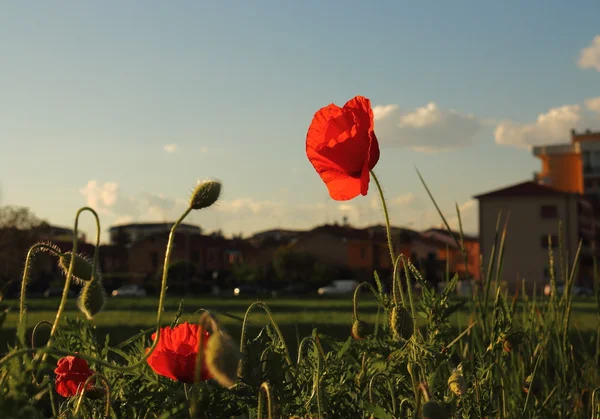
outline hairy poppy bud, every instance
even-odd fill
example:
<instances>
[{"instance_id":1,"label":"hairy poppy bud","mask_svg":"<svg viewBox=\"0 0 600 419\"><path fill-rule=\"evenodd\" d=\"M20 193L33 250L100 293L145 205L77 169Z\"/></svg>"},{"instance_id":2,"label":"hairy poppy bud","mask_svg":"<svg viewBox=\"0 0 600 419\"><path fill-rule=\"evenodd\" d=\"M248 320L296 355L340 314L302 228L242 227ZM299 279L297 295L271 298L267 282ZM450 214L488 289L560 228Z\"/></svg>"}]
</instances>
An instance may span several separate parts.
<instances>
[{"instance_id":1,"label":"hairy poppy bud","mask_svg":"<svg viewBox=\"0 0 600 419\"><path fill-rule=\"evenodd\" d=\"M503 350L508 353L509 353L514 349L518 347L522 343L523 337L522 332L511 332L503 336Z\"/></svg>"},{"instance_id":2,"label":"hairy poppy bud","mask_svg":"<svg viewBox=\"0 0 600 419\"><path fill-rule=\"evenodd\" d=\"M525 380L523 388L524 393L528 393L530 392L534 395L540 392L542 388L542 384L540 380L537 378L533 379L532 375L528 375Z\"/></svg>"},{"instance_id":3,"label":"hairy poppy bud","mask_svg":"<svg viewBox=\"0 0 600 419\"><path fill-rule=\"evenodd\" d=\"M93 276L92 263L86 256L79 254L75 254L75 258L72 276L73 280L81 284L91 280ZM59 266L65 275L68 273L73 253L71 252L61 253L59 257ZM97 276L98 272L96 272Z\"/></svg>"},{"instance_id":4,"label":"hairy poppy bud","mask_svg":"<svg viewBox=\"0 0 600 419\"><path fill-rule=\"evenodd\" d=\"M442 406L438 401L431 400L423 405L422 415L423 419L446 419L449 417L447 411L444 406Z\"/></svg>"},{"instance_id":5,"label":"hairy poppy bud","mask_svg":"<svg viewBox=\"0 0 600 419\"><path fill-rule=\"evenodd\" d=\"M401 338L405 339L409 339L414 332L414 325L413 320L408 312L404 307L398 306L394 306L391 311L389 320L390 322L390 326L394 339L398 340Z\"/></svg>"},{"instance_id":6,"label":"hairy poppy bud","mask_svg":"<svg viewBox=\"0 0 600 419\"><path fill-rule=\"evenodd\" d=\"M191 196L190 200L189 205L191 209L197 210L209 207L215 203L218 199L220 195L221 189L221 183L217 181L211 180L199 182Z\"/></svg>"},{"instance_id":7,"label":"hairy poppy bud","mask_svg":"<svg viewBox=\"0 0 600 419\"><path fill-rule=\"evenodd\" d=\"M88 320L90 320L103 309L105 298L105 292L101 280L95 278L90 281L86 282L80 293L78 300L78 307Z\"/></svg>"},{"instance_id":8,"label":"hairy poppy bud","mask_svg":"<svg viewBox=\"0 0 600 419\"><path fill-rule=\"evenodd\" d=\"M208 371L221 385L228 388L233 386L236 382L238 378L237 371L241 355L237 347L230 336L220 331L218 331L211 336L206 345L205 360Z\"/></svg>"},{"instance_id":9,"label":"hairy poppy bud","mask_svg":"<svg viewBox=\"0 0 600 419\"><path fill-rule=\"evenodd\" d=\"M361 340L363 339L370 334L370 327L366 322L359 320L355 320L352 325L351 334L354 339Z\"/></svg>"},{"instance_id":10,"label":"hairy poppy bud","mask_svg":"<svg viewBox=\"0 0 600 419\"><path fill-rule=\"evenodd\" d=\"M466 386L465 381L463 376L459 370L455 370L451 375L448 380L448 385L450 389L456 396L461 397L466 391Z\"/></svg>"}]
</instances>

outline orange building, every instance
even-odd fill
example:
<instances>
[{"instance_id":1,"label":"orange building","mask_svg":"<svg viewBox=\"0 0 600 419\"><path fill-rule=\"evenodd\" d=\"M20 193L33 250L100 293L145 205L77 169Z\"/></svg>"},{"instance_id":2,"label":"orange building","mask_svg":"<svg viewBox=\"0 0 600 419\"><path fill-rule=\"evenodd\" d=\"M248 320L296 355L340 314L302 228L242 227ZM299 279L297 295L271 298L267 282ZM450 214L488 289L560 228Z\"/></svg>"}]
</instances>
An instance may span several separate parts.
<instances>
[{"instance_id":1,"label":"orange building","mask_svg":"<svg viewBox=\"0 0 600 419\"><path fill-rule=\"evenodd\" d=\"M542 170L534 175L537 182L564 192L582 194L597 207L600 207L600 132L585 131L581 133L571 130L571 143L533 147L533 155L541 159L542 165Z\"/></svg>"}]
</instances>

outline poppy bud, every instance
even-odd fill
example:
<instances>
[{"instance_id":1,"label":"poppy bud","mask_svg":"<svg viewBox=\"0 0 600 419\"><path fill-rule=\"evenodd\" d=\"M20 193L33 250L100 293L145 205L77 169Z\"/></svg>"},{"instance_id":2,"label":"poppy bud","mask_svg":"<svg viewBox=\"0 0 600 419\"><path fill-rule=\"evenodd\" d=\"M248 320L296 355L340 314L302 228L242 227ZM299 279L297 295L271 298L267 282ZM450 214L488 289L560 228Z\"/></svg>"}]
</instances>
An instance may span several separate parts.
<instances>
[{"instance_id":1,"label":"poppy bud","mask_svg":"<svg viewBox=\"0 0 600 419\"><path fill-rule=\"evenodd\" d=\"M503 348L505 352L509 353L520 345L523 339L523 334L520 332L511 332L503 336Z\"/></svg>"},{"instance_id":2,"label":"poppy bud","mask_svg":"<svg viewBox=\"0 0 600 419\"><path fill-rule=\"evenodd\" d=\"M80 311L85 315L88 320L92 320L94 316L102 310L105 300L105 292L101 280L95 278L90 281L86 282L80 293L77 304Z\"/></svg>"},{"instance_id":3,"label":"poppy bud","mask_svg":"<svg viewBox=\"0 0 600 419\"><path fill-rule=\"evenodd\" d=\"M73 280L81 284L91 280L93 276L92 263L86 256L80 254L76 254L72 275ZM60 253L58 265L66 276L68 273L73 253L71 252Z\"/></svg>"},{"instance_id":4,"label":"poppy bud","mask_svg":"<svg viewBox=\"0 0 600 419\"><path fill-rule=\"evenodd\" d=\"M463 376L459 370L455 370L451 375L448 380L448 385L450 389L456 396L461 397L466 391L466 386L465 381Z\"/></svg>"},{"instance_id":5,"label":"poppy bud","mask_svg":"<svg viewBox=\"0 0 600 419\"><path fill-rule=\"evenodd\" d=\"M539 379L537 377L534 381L532 375L528 375L525 380L524 387L523 385L523 390L526 394L530 392L534 395L540 392L542 388L542 385Z\"/></svg>"},{"instance_id":6,"label":"poppy bud","mask_svg":"<svg viewBox=\"0 0 600 419\"><path fill-rule=\"evenodd\" d=\"M220 331L218 331L211 336L206 345L205 360L208 371L222 386L229 388L235 384L238 378L237 371L241 355L236 345L233 341L230 336Z\"/></svg>"},{"instance_id":7,"label":"poppy bud","mask_svg":"<svg viewBox=\"0 0 600 419\"><path fill-rule=\"evenodd\" d=\"M442 406L438 401L431 400L423 405L423 409L422 414L423 419L445 419L449 418L448 413L444 406Z\"/></svg>"},{"instance_id":8,"label":"poppy bud","mask_svg":"<svg viewBox=\"0 0 600 419\"><path fill-rule=\"evenodd\" d=\"M408 312L404 307L398 306L394 306L391 311L389 321L390 321L390 325L394 339L398 340L401 338L408 340L414 332L414 325L413 320Z\"/></svg>"},{"instance_id":9,"label":"poppy bud","mask_svg":"<svg viewBox=\"0 0 600 419\"><path fill-rule=\"evenodd\" d=\"M352 325L351 334L354 339L361 340L363 339L370 334L370 327L366 322L359 320L355 320Z\"/></svg>"},{"instance_id":10,"label":"poppy bud","mask_svg":"<svg viewBox=\"0 0 600 419\"><path fill-rule=\"evenodd\" d=\"M197 210L209 207L215 203L218 199L220 195L221 189L221 183L217 181L211 180L199 182L191 196L190 200L189 205L191 209Z\"/></svg>"}]
</instances>

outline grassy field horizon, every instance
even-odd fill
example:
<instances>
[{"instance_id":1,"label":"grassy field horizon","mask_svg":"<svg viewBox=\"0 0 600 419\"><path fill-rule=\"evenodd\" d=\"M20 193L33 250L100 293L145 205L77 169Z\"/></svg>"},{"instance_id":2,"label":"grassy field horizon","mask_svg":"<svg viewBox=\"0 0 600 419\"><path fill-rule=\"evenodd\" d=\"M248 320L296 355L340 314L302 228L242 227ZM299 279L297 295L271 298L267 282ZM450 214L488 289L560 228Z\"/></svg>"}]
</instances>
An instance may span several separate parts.
<instances>
[{"instance_id":1,"label":"grassy field horizon","mask_svg":"<svg viewBox=\"0 0 600 419\"><path fill-rule=\"evenodd\" d=\"M289 344L293 346L297 345L297 337L308 336L315 327L321 333L338 338L347 337L352 323L352 295L330 298L309 297L305 298L283 297L261 299L269 308ZM116 298L108 297L104 309L90 323L95 329L99 342L103 342L105 335L110 334L110 344L119 343L140 332L155 326L158 301L158 297L130 298ZM184 302L184 311L179 321L195 322L199 317L195 313L202 309L209 310L214 313L222 324L235 338L239 338L244 314L248 308L257 298L213 297L166 297L163 318L164 325L168 325L174 319L182 298ZM594 298L576 298L573 302L573 312L571 318L572 333L579 334L582 340L587 340L584 336L596 331L597 308ZM54 321L60 298L47 298L45 299L29 299L27 303L27 315L28 337L35 325L42 321ZM0 335L0 352L5 352L8 345L14 342L19 313L19 302L16 298L2 301L2 307L8 307L9 311ZM359 301L359 314L361 319L371 324L376 322L378 315L377 302L368 294L362 294ZM468 327L470 315L468 303L450 317L451 324L458 332ZM249 321L249 333L257 334L268 322L268 316L261 310L255 310ZM63 318L84 318L76 306L76 298L68 299ZM426 320L417 314L417 320L422 327L426 324ZM383 310L379 315L379 323L383 325ZM548 300L540 297L540 303Z\"/></svg>"}]
</instances>

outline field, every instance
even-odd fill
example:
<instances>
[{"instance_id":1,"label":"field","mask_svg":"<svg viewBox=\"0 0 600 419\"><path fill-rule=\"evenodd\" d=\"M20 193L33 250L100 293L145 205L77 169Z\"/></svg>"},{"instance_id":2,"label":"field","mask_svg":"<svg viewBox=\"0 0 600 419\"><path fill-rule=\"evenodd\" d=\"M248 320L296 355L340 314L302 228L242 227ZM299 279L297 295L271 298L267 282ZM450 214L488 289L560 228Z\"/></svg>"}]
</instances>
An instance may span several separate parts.
<instances>
[{"instance_id":1,"label":"field","mask_svg":"<svg viewBox=\"0 0 600 419\"><path fill-rule=\"evenodd\" d=\"M264 299L271 310L289 345L293 348L299 345L298 339L311 334L314 327L320 332L341 339L347 338L352 324L352 295L342 297L332 298L282 298ZM158 297L134 298L116 298L108 297L104 310L95 317L92 323L97 329L99 340L103 341L106 334L110 334L111 343L118 343L145 329L152 328L155 324ZM232 336L238 340L245 311L256 299L212 297L196 298L184 298L184 313L181 320L194 321L194 312L202 308L207 309L216 314L219 320ZM591 298L574 299L571 320L571 332L585 337L596 330L597 314L596 302ZM29 331L37 323L44 320L53 322L59 302L58 297L48 299L29 299L27 304ZM6 351L7 343L13 343L18 316L18 300L9 300L2 303L10 308L0 339L0 353ZM360 297L359 307L361 319L373 325L378 317L376 302L367 293ZM456 328L458 333L467 326L470 312L464 307L450 317L451 324ZM249 323L251 333L258 333L261 328L269 322L265 312L258 310L253 313ZM170 323L176 314L182 298L168 297L165 304L165 324ZM75 300L71 298L64 313L67 318L82 317L75 304ZM424 326L426 321L418 316L419 323ZM380 316L380 323L383 324L383 312Z\"/></svg>"}]
</instances>

